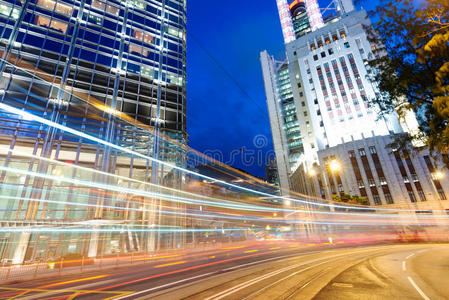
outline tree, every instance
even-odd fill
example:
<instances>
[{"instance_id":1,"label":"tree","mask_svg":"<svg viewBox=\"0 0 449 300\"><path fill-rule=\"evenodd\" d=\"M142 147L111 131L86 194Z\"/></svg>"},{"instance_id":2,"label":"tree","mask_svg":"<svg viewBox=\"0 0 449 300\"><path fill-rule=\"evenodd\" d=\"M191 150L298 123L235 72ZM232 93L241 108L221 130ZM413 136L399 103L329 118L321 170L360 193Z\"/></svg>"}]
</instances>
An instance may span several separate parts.
<instances>
[{"instance_id":1,"label":"tree","mask_svg":"<svg viewBox=\"0 0 449 300\"><path fill-rule=\"evenodd\" d=\"M356 195L352 196L347 194L338 195L333 193L332 200L336 202L340 202L352 204L365 205L370 205L369 201L367 198L358 196Z\"/></svg>"},{"instance_id":2,"label":"tree","mask_svg":"<svg viewBox=\"0 0 449 300\"><path fill-rule=\"evenodd\" d=\"M375 10L368 13L376 20L372 28L368 28L369 38L375 58L368 61L371 71L369 77L379 87L379 92L375 99L369 100L380 108L380 117L385 114L397 111L400 117L404 117L407 111L413 110L417 115L421 131L411 136L403 135L395 141L394 147L405 151L411 139L418 139L428 146L432 152L443 154L443 162L449 167L448 150L449 146L449 1L433 0L424 1L421 5L416 5L416 1L410 0L381 0Z\"/></svg>"}]
</instances>

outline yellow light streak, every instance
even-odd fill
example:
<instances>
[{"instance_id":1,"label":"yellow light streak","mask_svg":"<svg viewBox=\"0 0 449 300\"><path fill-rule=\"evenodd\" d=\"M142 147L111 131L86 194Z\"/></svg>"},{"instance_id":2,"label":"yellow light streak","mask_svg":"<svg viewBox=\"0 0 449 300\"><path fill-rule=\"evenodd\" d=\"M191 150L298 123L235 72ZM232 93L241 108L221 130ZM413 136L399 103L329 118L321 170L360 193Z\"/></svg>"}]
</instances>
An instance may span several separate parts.
<instances>
[{"instance_id":1,"label":"yellow light streak","mask_svg":"<svg viewBox=\"0 0 449 300\"><path fill-rule=\"evenodd\" d=\"M160 256L156 257L152 257L146 258L136 259L136 261L141 260L153 260L167 258L178 257L182 255L178 254L176 255Z\"/></svg>"},{"instance_id":2,"label":"yellow light streak","mask_svg":"<svg viewBox=\"0 0 449 300\"><path fill-rule=\"evenodd\" d=\"M153 268L160 268L168 266L176 265L185 263L188 261L180 261L172 263L171 263L159 265L158 265Z\"/></svg>"},{"instance_id":3,"label":"yellow light streak","mask_svg":"<svg viewBox=\"0 0 449 300\"><path fill-rule=\"evenodd\" d=\"M231 247L222 248L220 249L225 250L238 249L243 248L246 246L235 246Z\"/></svg>"}]
</instances>

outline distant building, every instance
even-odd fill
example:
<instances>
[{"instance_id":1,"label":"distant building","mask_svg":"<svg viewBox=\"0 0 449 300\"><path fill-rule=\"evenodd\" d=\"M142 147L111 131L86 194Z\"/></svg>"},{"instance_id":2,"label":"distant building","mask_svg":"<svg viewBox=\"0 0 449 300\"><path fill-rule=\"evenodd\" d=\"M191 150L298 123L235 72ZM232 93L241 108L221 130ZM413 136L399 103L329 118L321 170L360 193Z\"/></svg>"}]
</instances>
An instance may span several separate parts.
<instances>
[{"instance_id":1,"label":"distant building","mask_svg":"<svg viewBox=\"0 0 449 300\"><path fill-rule=\"evenodd\" d=\"M275 158L271 158L265 166L266 179L269 183L277 185L279 185L279 181L278 174L276 159Z\"/></svg>"}]
</instances>

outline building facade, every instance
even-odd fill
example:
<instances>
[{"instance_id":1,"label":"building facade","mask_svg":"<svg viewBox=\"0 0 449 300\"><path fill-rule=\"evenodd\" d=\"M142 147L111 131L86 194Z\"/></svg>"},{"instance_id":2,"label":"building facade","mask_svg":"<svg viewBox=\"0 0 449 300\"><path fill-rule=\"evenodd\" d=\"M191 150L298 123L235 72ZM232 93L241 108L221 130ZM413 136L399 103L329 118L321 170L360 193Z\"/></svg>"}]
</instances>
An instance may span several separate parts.
<instances>
[{"instance_id":1,"label":"building facade","mask_svg":"<svg viewBox=\"0 0 449 300\"><path fill-rule=\"evenodd\" d=\"M53 91L51 95L44 89L40 92L26 85L25 80L32 81L22 76L20 85L14 76L13 67L19 67L17 57L24 64L29 63L33 75L44 74L52 77L54 82L73 91L85 93L89 98L94 98L110 108L123 112L132 118L150 126L159 127L168 134L181 141L186 139L185 126L186 14L185 1L152 1L136 0L120 2L98 0L80 1L66 1L41 0L23 2L1 1L0 22L2 26L0 33L0 48L2 52L1 77L1 89L9 90L17 86L34 91L33 96L38 99L44 99L37 107L46 105L45 99L52 99L50 105L62 103L64 107L70 104L70 99L65 99L60 91ZM10 92L3 99L12 97Z\"/></svg>"},{"instance_id":2,"label":"building facade","mask_svg":"<svg viewBox=\"0 0 449 300\"><path fill-rule=\"evenodd\" d=\"M267 65L276 66L276 60L265 51L261 53L261 59L276 157L285 156L290 153L288 134L288 121L283 115L284 100L282 96L282 87L270 85L268 78L283 78L283 70L288 69L288 76L283 85L289 86L290 102L295 109L294 117L298 134L297 141L301 146L300 155L294 156L295 164L287 164L287 168L280 166L288 159L278 160L279 178L289 178L280 182L282 188L323 198L331 199L333 195L347 194L367 197L372 205L389 205L401 203L417 203L432 199L438 203L446 198L447 191L436 184L428 184L436 173L427 167L429 155L425 151L416 157L403 153L389 154L392 150L387 147L393 140L395 136L418 130L418 124L412 112L400 119L395 112L379 117L379 109L371 105L369 100L375 98L378 92L375 84L367 78L371 72L365 61L376 59L373 53L374 47L368 40L366 27L372 26L365 10L356 10L351 0L334 1L335 12L322 18L315 26L306 26L305 20L297 21L306 16L305 9L311 25L309 6L315 6L307 1L294 1L289 5L292 29L283 29L285 35L292 30L296 33L296 39L286 39L286 59L283 68L267 67ZM391 161L396 162L396 155L402 160L406 159L408 165L415 165L409 173L401 172L399 165L387 163ZM348 155L356 157L361 171L365 166L368 173L358 172ZM342 171L330 173L330 167L337 162ZM369 160L370 151L376 151ZM285 136L284 141L276 136Z\"/></svg>"},{"instance_id":3,"label":"building facade","mask_svg":"<svg viewBox=\"0 0 449 300\"><path fill-rule=\"evenodd\" d=\"M372 205L385 206L398 208L422 210L449 210L448 195L449 180L437 167L427 150L411 153L395 151L387 146L393 142L394 136L375 136L341 144L318 152L320 165L316 165L308 175L312 180L314 186L318 187L324 197L329 199L336 195L346 194L352 196L357 195L368 199Z\"/></svg>"},{"instance_id":4,"label":"building facade","mask_svg":"<svg viewBox=\"0 0 449 300\"><path fill-rule=\"evenodd\" d=\"M159 247L171 247L183 242L181 238L163 239L150 232L141 232L135 228L150 228L158 218L161 224L173 226L181 225L179 219L162 220L155 209L162 201L144 195L157 185L165 183L167 176L176 177L170 168L159 163L163 161L182 166L185 162L184 146L187 138L185 125L186 97L186 2L177 0L137 0L123 1L83 0L79 1L27 0L23 1L1 0L0 5L0 133L0 166L2 170L0 192L1 228L30 228L29 232L3 230L0 234L0 257L18 264L29 260L57 258L71 252L91 257L120 252L151 251ZM127 232L126 238L118 232ZM42 231L32 232L40 226Z\"/></svg>"}]
</instances>

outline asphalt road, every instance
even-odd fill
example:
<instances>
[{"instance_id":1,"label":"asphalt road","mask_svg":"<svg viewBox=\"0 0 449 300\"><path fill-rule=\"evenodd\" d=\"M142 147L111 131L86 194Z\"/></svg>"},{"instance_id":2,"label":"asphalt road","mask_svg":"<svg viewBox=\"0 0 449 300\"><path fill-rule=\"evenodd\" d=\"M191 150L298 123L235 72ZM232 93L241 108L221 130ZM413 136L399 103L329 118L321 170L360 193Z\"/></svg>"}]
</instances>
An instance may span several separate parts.
<instances>
[{"instance_id":1,"label":"asphalt road","mask_svg":"<svg viewBox=\"0 0 449 300\"><path fill-rule=\"evenodd\" d=\"M178 299L271 299L449 299L449 244L378 245L361 247L338 245L297 245L289 243L267 242L248 245L209 250L202 252L176 254L147 258L148 263L125 268L113 269L56 278L37 280L0 286L0 299Z\"/></svg>"}]
</instances>

